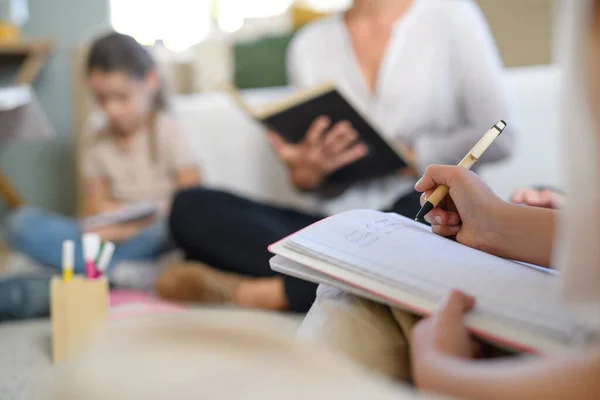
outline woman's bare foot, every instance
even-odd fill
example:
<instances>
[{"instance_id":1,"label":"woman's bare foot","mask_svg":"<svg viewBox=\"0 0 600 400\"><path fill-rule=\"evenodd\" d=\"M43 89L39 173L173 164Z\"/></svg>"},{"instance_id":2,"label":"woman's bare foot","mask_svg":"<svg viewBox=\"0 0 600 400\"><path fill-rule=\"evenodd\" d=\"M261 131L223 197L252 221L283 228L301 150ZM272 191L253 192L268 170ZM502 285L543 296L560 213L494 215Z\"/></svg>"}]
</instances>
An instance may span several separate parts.
<instances>
[{"instance_id":1,"label":"woman's bare foot","mask_svg":"<svg viewBox=\"0 0 600 400\"><path fill-rule=\"evenodd\" d=\"M231 273L221 271L198 262L186 262L169 267L164 270L157 279L155 287L156 293L161 297L172 301L187 302L234 303L241 307L268 310L285 310L288 306L284 288L283 279L279 277L253 279Z\"/></svg>"},{"instance_id":2,"label":"woman's bare foot","mask_svg":"<svg viewBox=\"0 0 600 400\"><path fill-rule=\"evenodd\" d=\"M234 302L239 285L247 278L240 275L221 271L213 268L201 263L193 262L185 262L171 266L162 271L155 283L155 291L161 297L172 301L183 302L199 302L222 303Z\"/></svg>"},{"instance_id":3,"label":"woman's bare foot","mask_svg":"<svg viewBox=\"0 0 600 400\"><path fill-rule=\"evenodd\" d=\"M277 311L287 310L288 306L284 288L283 278L279 277L265 278L246 280L242 281L237 288L235 296L235 303L241 307Z\"/></svg>"}]
</instances>

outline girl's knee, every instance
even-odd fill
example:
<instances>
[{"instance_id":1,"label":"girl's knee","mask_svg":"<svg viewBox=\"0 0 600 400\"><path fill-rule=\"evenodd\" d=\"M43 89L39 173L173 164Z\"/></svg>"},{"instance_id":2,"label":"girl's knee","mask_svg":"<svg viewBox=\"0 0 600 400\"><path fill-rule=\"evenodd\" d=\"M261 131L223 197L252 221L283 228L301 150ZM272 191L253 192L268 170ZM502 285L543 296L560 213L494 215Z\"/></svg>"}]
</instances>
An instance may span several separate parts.
<instances>
[{"instance_id":1,"label":"girl's knee","mask_svg":"<svg viewBox=\"0 0 600 400\"><path fill-rule=\"evenodd\" d=\"M9 244L13 244L21 240L26 234L37 226L41 221L43 212L39 209L28 207L22 207L8 214L6 225L6 234Z\"/></svg>"}]
</instances>

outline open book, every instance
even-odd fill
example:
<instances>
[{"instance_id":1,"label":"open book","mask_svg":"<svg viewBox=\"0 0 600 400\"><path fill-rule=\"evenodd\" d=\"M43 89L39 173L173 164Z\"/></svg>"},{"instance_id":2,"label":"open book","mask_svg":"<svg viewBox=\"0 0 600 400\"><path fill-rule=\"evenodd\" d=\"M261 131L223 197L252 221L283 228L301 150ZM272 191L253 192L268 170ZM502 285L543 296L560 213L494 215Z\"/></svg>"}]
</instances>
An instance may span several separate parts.
<instances>
[{"instance_id":1,"label":"open book","mask_svg":"<svg viewBox=\"0 0 600 400\"><path fill-rule=\"evenodd\" d=\"M316 118L327 115L333 124L342 121L349 121L359 135L359 140L367 145L369 152L367 156L335 172L328 177L329 182L343 185L347 185L363 180L392 174L408 165L398 151L375 129L373 124L353 106L334 84L328 83L315 88L297 93L287 98L265 107L259 110L255 110L247 104L235 89L229 90L232 97L240 107L253 118L279 134L286 142L297 143L302 140Z\"/></svg>"},{"instance_id":2,"label":"open book","mask_svg":"<svg viewBox=\"0 0 600 400\"><path fill-rule=\"evenodd\" d=\"M539 353L554 353L584 344L592 334L579 324L562 302L558 276L556 272L499 258L433 234L429 227L398 215L364 210L356 210L330 217L298 232L270 247L270 251L277 255L271 261L271 267L279 272L318 283L324 283L378 302L403 308L420 315L427 315L435 309L439 301L454 288L476 297L476 307L466 316L466 323L475 335L511 349Z\"/></svg>"},{"instance_id":3,"label":"open book","mask_svg":"<svg viewBox=\"0 0 600 400\"><path fill-rule=\"evenodd\" d=\"M114 210L105 212L92 216L83 219L80 223L85 230L96 229L115 224L132 222L155 216L159 211L159 207L157 203L150 201L146 201L124 206L124 207Z\"/></svg>"}]
</instances>

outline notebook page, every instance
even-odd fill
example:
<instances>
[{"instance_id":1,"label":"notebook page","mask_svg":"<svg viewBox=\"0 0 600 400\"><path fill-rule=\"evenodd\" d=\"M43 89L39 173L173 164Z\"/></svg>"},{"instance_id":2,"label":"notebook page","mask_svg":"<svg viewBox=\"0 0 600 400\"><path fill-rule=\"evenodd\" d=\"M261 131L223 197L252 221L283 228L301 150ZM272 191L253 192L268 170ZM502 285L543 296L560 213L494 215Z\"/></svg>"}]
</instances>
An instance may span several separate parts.
<instances>
[{"instance_id":1,"label":"notebook page","mask_svg":"<svg viewBox=\"0 0 600 400\"><path fill-rule=\"evenodd\" d=\"M556 274L544 272L474 250L433 234L428 227L395 214L385 214L374 211L358 210L331 217L299 232L286 240L284 246L362 275L436 301L455 287L478 298L475 312L489 314L495 318L533 330L566 342L570 340L579 329L562 302Z\"/></svg>"}]
</instances>

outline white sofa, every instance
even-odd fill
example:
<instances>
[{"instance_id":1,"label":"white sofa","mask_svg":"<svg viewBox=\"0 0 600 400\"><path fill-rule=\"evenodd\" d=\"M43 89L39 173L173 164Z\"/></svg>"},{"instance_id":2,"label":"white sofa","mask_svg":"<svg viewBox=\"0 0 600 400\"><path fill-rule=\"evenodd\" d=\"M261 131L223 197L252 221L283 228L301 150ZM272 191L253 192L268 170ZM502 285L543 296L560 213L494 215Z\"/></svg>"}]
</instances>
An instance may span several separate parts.
<instances>
[{"instance_id":1,"label":"white sofa","mask_svg":"<svg viewBox=\"0 0 600 400\"><path fill-rule=\"evenodd\" d=\"M191 145L201 167L204 180L208 185L236 192L255 198L283 204L302 204L301 198L289 187L284 169L273 155L266 141L263 128L243 113L225 93L178 96L174 102L174 108L191 140ZM506 73L506 86L510 95L514 114L508 122L518 127L517 147L512 158L500 164L488 166L481 170L481 175L500 196L506 198L516 186L539 184L561 185L559 146L558 134L559 130L559 89L560 71L554 65L529 68L509 69ZM287 88L249 90L243 94L250 104L257 105L274 100L289 93Z\"/></svg>"}]
</instances>

